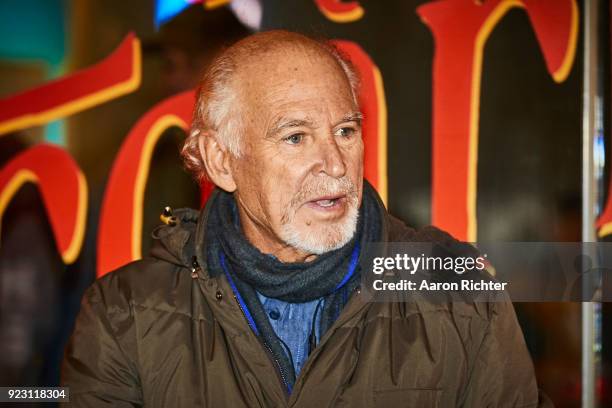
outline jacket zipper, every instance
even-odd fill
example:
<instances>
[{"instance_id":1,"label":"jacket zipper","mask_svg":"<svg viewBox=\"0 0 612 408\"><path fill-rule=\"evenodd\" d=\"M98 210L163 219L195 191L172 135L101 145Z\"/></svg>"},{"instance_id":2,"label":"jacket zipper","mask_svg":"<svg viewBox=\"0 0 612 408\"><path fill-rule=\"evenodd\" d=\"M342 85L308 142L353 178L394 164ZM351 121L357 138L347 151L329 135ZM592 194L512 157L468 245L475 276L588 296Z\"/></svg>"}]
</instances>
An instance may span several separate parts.
<instances>
[{"instance_id":1,"label":"jacket zipper","mask_svg":"<svg viewBox=\"0 0 612 408\"><path fill-rule=\"evenodd\" d=\"M322 337L316 347L313 351L313 353L309 355L306 363L302 369L298 378L296 378L296 382L295 385L298 385L298 379L303 382L303 378L307 375L311 368L312 364L311 357L317 355L321 352L322 346L327 343L328 340L331 336L334 330L344 323L344 321L353 316L357 311L353 312L348 318L345 312L344 317L342 313L340 315L328 330L326 334ZM348 302L343 309L343 313L348 309L347 307L352 305L353 303L357 301L356 297L361 295L361 288L356 288L352 293L350 298Z\"/></svg>"},{"instance_id":2,"label":"jacket zipper","mask_svg":"<svg viewBox=\"0 0 612 408\"><path fill-rule=\"evenodd\" d=\"M308 359L301 371L299 376L296 379L294 386L298 385L298 379L303 382L303 379L311 369L312 363L312 358L310 357L317 355L328 340L335 329L341 326L339 325L344 323L344 321L352 317L366 305L361 305L361 307L349 316L346 315L349 306L353 305L361 294L361 288L357 287L350 297L349 300L336 320L328 330L326 334L322 337L311 355L309 354ZM384 252L387 252L389 233L389 218L385 218L382 223L381 240L384 244ZM383 207L385 206L379 198L378 200L378 204Z\"/></svg>"},{"instance_id":3,"label":"jacket zipper","mask_svg":"<svg viewBox=\"0 0 612 408\"><path fill-rule=\"evenodd\" d=\"M272 361L277 368L276 372L279 376L285 388L286 393L287 397L290 393L290 387L287 381L281 366L278 360L274 356L273 352L265 341L261 340L260 341L264 346L267 351L268 356ZM234 298L243 316L249 325L248 320L246 314L237 297L234 294Z\"/></svg>"}]
</instances>

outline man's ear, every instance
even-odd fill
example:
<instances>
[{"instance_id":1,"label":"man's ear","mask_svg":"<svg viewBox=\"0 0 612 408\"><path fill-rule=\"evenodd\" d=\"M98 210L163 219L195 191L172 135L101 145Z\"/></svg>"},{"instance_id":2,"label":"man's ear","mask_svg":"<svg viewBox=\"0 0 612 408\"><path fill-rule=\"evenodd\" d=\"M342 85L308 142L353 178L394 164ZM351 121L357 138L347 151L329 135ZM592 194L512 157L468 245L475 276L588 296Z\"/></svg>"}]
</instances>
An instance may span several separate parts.
<instances>
[{"instance_id":1,"label":"man's ear","mask_svg":"<svg viewBox=\"0 0 612 408\"><path fill-rule=\"evenodd\" d=\"M230 164L231 154L217 139L217 134L213 131L207 131L200 136L198 141L199 149L208 176L213 183L222 189L230 193L236 191L236 186Z\"/></svg>"}]
</instances>

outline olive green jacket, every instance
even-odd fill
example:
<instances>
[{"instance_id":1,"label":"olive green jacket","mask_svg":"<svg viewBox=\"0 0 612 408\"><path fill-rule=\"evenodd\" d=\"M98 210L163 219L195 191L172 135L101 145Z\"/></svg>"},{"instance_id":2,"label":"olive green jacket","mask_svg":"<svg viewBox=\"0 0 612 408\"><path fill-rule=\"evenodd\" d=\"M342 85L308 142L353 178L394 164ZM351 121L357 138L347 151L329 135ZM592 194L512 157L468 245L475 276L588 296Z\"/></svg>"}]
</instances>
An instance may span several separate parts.
<instances>
[{"instance_id":1,"label":"olive green jacket","mask_svg":"<svg viewBox=\"0 0 612 408\"><path fill-rule=\"evenodd\" d=\"M149 257L129 264L99 279L86 291L70 342L66 349L62 369L62 385L70 387L71 406L90 407L310 407L540 407L533 366L511 303L466 303L430 304L426 302L382 303L365 302L363 293L355 291L337 320L321 340L298 376L292 392L288 394L269 355L246 321L225 277L211 278L207 272L204 254L206 209L200 213L192 210L176 211L176 219L154 231L156 241ZM390 215L382 223L385 241L437 240L450 239L448 235L432 227L417 232ZM201 267L193 269L192 260L195 253Z\"/></svg>"}]
</instances>

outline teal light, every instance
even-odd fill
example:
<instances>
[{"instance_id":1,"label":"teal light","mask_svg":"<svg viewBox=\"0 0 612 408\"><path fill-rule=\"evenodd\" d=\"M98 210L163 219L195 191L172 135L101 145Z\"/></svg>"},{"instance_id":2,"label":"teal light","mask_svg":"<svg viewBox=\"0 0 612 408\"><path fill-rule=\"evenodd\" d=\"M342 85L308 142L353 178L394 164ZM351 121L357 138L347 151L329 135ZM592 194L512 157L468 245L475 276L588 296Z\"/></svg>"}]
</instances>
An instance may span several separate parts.
<instances>
[{"instance_id":1,"label":"teal light","mask_svg":"<svg viewBox=\"0 0 612 408\"><path fill-rule=\"evenodd\" d=\"M66 50L66 0L1 0L0 5L0 59L7 60L17 63L38 63L44 66L47 79L57 78L65 73L63 66ZM44 135L45 141L61 145L65 145L65 127L62 119L45 125Z\"/></svg>"},{"instance_id":2,"label":"teal light","mask_svg":"<svg viewBox=\"0 0 612 408\"><path fill-rule=\"evenodd\" d=\"M49 143L56 144L61 146L65 145L65 120L59 120L48 123L45 128L45 141Z\"/></svg>"},{"instance_id":3,"label":"teal light","mask_svg":"<svg viewBox=\"0 0 612 408\"><path fill-rule=\"evenodd\" d=\"M65 28L65 0L1 0L0 5L0 59L16 60L17 62L25 60L33 62L40 61L45 63L52 67L61 64L64 58L66 37Z\"/></svg>"},{"instance_id":4,"label":"teal light","mask_svg":"<svg viewBox=\"0 0 612 408\"><path fill-rule=\"evenodd\" d=\"M195 0L155 0L155 14L154 18L156 27L159 28L163 24L170 20L175 16L194 3L198 1Z\"/></svg>"}]
</instances>

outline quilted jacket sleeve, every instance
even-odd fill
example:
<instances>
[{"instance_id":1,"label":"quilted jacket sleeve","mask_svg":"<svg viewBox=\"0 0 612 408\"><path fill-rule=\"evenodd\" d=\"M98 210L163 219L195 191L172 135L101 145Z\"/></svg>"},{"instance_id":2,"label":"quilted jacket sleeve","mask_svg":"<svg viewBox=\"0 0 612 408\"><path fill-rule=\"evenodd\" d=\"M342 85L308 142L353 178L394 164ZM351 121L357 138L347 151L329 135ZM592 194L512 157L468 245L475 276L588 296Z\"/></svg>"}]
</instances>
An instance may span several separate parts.
<instances>
[{"instance_id":1,"label":"quilted jacket sleeve","mask_svg":"<svg viewBox=\"0 0 612 408\"><path fill-rule=\"evenodd\" d=\"M84 407L133 407L142 406L142 394L137 369L126 353L126 348L133 336L133 317L126 302L122 305L113 300L112 308L107 306L108 299L104 295L98 280L85 292L72 336L65 351L62 367L61 382L63 386L69 387L70 397L69 406Z\"/></svg>"}]
</instances>

